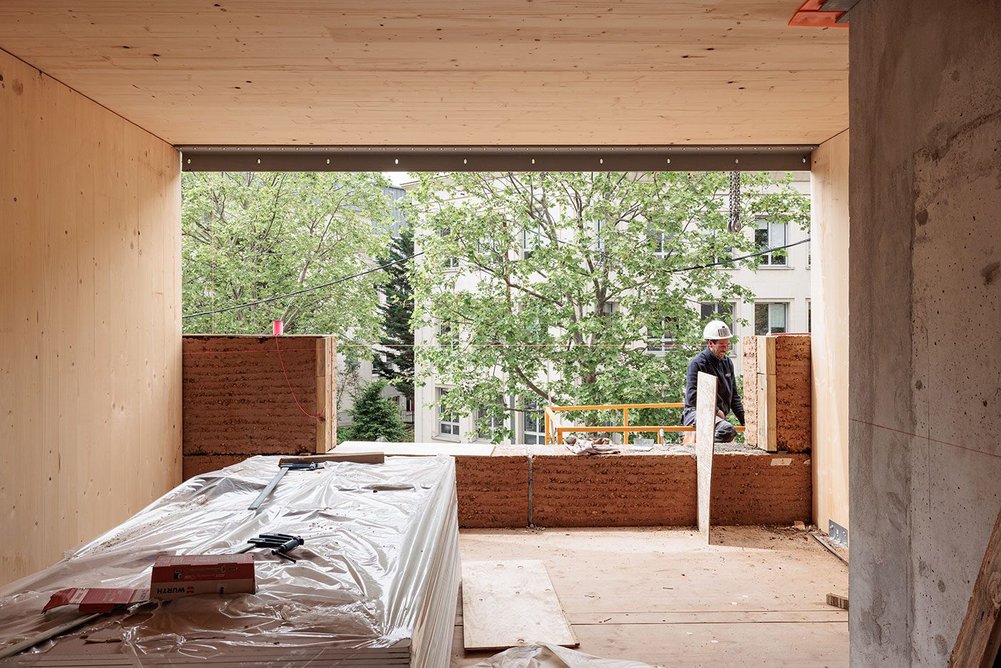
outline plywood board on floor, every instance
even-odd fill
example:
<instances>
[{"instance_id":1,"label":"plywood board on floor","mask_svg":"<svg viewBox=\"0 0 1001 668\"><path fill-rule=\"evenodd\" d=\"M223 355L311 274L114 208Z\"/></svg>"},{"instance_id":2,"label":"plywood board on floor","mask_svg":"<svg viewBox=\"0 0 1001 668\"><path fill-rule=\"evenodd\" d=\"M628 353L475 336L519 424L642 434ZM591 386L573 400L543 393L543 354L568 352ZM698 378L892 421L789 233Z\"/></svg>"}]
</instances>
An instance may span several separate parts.
<instances>
[{"instance_id":1,"label":"plywood board on floor","mask_svg":"<svg viewBox=\"0 0 1001 668\"><path fill-rule=\"evenodd\" d=\"M848 567L828 552L805 531L789 528L713 527L713 545L704 545L697 530L675 528L468 530L459 533L462 559L543 559L583 653L610 659L641 661L654 666L849 666L848 612L825 605L828 591L847 591ZM468 668L496 652L464 652L460 618L454 635L451 667Z\"/></svg>"},{"instance_id":2,"label":"plywood board on floor","mask_svg":"<svg viewBox=\"0 0 1001 668\"><path fill-rule=\"evenodd\" d=\"M536 560L490 561L462 562L462 595L464 646L466 650L500 650L519 645L542 643L575 647L578 643L565 615L543 562Z\"/></svg>"}]
</instances>

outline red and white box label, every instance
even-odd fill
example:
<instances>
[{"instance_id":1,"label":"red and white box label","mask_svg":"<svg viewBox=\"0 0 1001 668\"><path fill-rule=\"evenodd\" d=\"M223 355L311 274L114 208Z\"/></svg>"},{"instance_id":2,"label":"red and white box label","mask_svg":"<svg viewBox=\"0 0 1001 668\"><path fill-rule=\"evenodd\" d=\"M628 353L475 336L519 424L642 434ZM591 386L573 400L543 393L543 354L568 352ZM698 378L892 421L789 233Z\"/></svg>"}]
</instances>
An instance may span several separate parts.
<instances>
[{"instance_id":1,"label":"red and white box label","mask_svg":"<svg viewBox=\"0 0 1001 668\"><path fill-rule=\"evenodd\" d=\"M169 600L197 594L215 594L256 593L256 586L253 554L238 554L236 555L184 555L159 557L154 564L151 576L150 595L152 599Z\"/></svg>"}]
</instances>

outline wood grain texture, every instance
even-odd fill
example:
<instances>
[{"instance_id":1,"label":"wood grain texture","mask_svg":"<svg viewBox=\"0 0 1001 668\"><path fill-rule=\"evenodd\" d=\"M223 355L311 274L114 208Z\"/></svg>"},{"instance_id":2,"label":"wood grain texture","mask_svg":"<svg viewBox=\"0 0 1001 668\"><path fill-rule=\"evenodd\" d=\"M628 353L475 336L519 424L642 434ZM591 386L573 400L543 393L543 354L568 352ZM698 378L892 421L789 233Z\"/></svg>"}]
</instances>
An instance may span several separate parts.
<instances>
[{"instance_id":1,"label":"wood grain texture","mask_svg":"<svg viewBox=\"0 0 1001 668\"><path fill-rule=\"evenodd\" d=\"M87 2L10 0L0 5L0 46L168 141L177 144L411 145L416 144L817 144L847 128L847 30L791 29L787 24L796 7L787 0L675 0L628 0L612 4L578 0L526 3L521 0L494 0L461 4L439 0L408 0L387 6L358 0L334 3L304 0L292 10L259 0L224 5L184 0L165 6L105 0Z\"/></svg>"},{"instance_id":2,"label":"wood grain texture","mask_svg":"<svg viewBox=\"0 0 1001 668\"><path fill-rule=\"evenodd\" d=\"M759 447L758 435L757 352L757 340L755 336L743 336L741 342L743 368L742 375L744 383L743 392L746 430L744 435L746 444L752 447Z\"/></svg>"},{"instance_id":3,"label":"wood grain texture","mask_svg":"<svg viewBox=\"0 0 1001 668\"><path fill-rule=\"evenodd\" d=\"M778 450L777 437L776 359L775 338L766 336L755 337L756 343L756 364L757 374L755 386L756 420L756 440L759 447L764 450L773 452Z\"/></svg>"},{"instance_id":4,"label":"wood grain texture","mask_svg":"<svg viewBox=\"0 0 1001 668\"><path fill-rule=\"evenodd\" d=\"M949 668L989 668L995 665L1001 649L1001 513L999 513L988 543L983 560L962 625L949 660Z\"/></svg>"},{"instance_id":5,"label":"wood grain texture","mask_svg":"<svg viewBox=\"0 0 1001 668\"><path fill-rule=\"evenodd\" d=\"M710 541L710 506L716 408L717 377L699 371L698 377L696 407L696 435L697 487L698 501L697 508L698 530L707 545Z\"/></svg>"},{"instance_id":6,"label":"wood grain texture","mask_svg":"<svg viewBox=\"0 0 1001 668\"><path fill-rule=\"evenodd\" d=\"M849 456L848 433L849 374L848 351L849 310L848 282L843 278L849 274L849 214L848 205L849 135L847 131L820 146L812 155L811 258L812 331L811 335L812 415L812 452L814 459L814 517L819 528L826 531L831 520L849 529Z\"/></svg>"},{"instance_id":7,"label":"wood grain texture","mask_svg":"<svg viewBox=\"0 0 1001 668\"><path fill-rule=\"evenodd\" d=\"M57 560L66 549L117 524L178 483L181 477L180 168L178 153L169 145L0 50L0 221L6 240L0 247L0 342L0 511L5 535L13 538L0 546L0 585Z\"/></svg>"},{"instance_id":8,"label":"wood grain texture","mask_svg":"<svg viewBox=\"0 0 1001 668\"><path fill-rule=\"evenodd\" d=\"M466 650L500 650L521 645L546 643L571 647L575 647L579 644L567 619L545 567L544 562L536 560L513 561L463 561L461 566L462 574L462 619L464 634L464 646Z\"/></svg>"}]
</instances>

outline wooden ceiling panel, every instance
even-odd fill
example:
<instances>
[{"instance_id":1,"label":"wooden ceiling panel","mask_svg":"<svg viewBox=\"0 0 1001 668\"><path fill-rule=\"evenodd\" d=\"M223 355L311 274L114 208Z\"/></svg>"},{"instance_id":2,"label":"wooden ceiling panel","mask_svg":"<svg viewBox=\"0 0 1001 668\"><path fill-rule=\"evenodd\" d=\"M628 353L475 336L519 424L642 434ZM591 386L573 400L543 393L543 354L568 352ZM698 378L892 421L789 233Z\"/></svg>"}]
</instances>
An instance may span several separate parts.
<instances>
[{"instance_id":1,"label":"wooden ceiling panel","mask_svg":"<svg viewBox=\"0 0 1001 668\"><path fill-rule=\"evenodd\" d=\"M514 0L467 3L418 1L384 2L297 0L278 4L259 0L174 0L161 6L129 0L50 1L6 0L0 6L0 47L173 144L490 145L537 144L816 144L847 128L847 30L788 28L788 20L801 3L794 0L625 0L605 3L561 0Z\"/></svg>"}]
</instances>

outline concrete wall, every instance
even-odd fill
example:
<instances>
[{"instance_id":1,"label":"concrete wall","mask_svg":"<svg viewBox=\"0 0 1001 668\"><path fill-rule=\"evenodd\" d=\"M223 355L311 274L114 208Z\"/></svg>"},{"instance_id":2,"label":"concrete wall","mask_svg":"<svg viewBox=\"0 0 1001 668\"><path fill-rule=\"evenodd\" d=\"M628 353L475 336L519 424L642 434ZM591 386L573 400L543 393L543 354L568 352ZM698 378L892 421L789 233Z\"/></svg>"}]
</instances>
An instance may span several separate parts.
<instances>
[{"instance_id":1,"label":"concrete wall","mask_svg":"<svg viewBox=\"0 0 1001 668\"><path fill-rule=\"evenodd\" d=\"M0 311L0 527L0 585L50 564L76 544L114 526L175 485L181 475L180 159L169 145L0 50Z\"/></svg>"},{"instance_id":2,"label":"concrete wall","mask_svg":"<svg viewBox=\"0 0 1001 668\"><path fill-rule=\"evenodd\" d=\"M852 658L855 665L944 666L954 643L1001 501L1001 380L998 358L1001 342L1001 3L991 1L863 0L851 14L850 333L851 610Z\"/></svg>"},{"instance_id":3,"label":"concrete wall","mask_svg":"<svg viewBox=\"0 0 1001 668\"><path fill-rule=\"evenodd\" d=\"M813 260L811 287L813 309L812 360L814 487L814 519L821 530L828 531L829 520L849 529L848 466L848 256L849 251L848 178L849 132L845 131L817 148L812 155L812 203L811 240Z\"/></svg>"}]
</instances>

